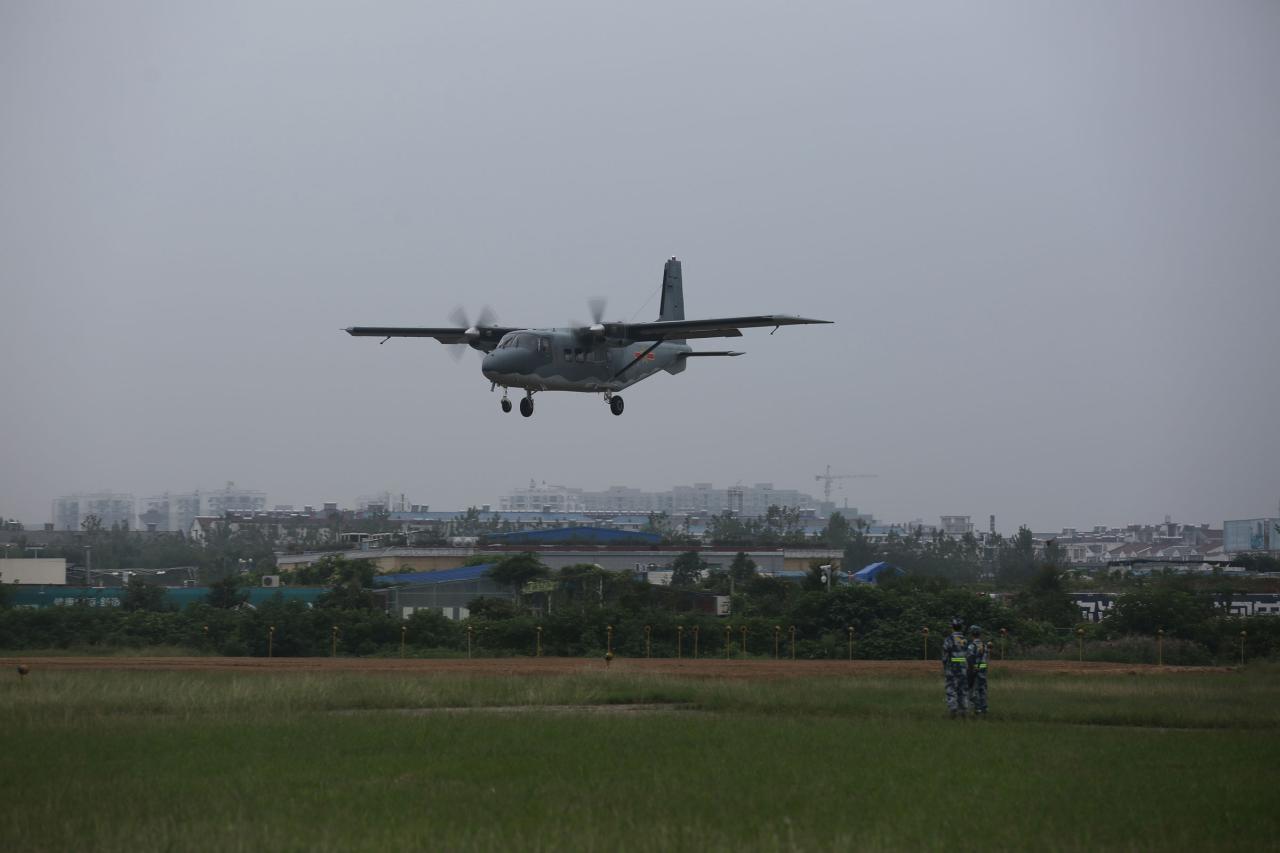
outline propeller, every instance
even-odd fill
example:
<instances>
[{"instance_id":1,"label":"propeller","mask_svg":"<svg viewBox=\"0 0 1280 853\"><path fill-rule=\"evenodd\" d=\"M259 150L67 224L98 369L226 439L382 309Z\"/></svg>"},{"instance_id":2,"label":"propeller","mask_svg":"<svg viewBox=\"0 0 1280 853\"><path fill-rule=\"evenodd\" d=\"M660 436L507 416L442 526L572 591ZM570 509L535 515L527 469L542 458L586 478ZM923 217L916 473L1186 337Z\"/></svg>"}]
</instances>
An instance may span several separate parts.
<instances>
[{"instance_id":1,"label":"propeller","mask_svg":"<svg viewBox=\"0 0 1280 853\"><path fill-rule=\"evenodd\" d=\"M587 303L592 319L592 325L582 329L585 333L596 336L603 336L604 332L603 320L607 302L603 297L595 297L588 299ZM580 327L583 325L575 322L573 322L574 327Z\"/></svg>"},{"instance_id":2,"label":"propeller","mask_svg":"<svg viewBox=\"0 0 1280 853\"><path fill-rule=\"evenodd\" d=\"M479 338L482 329L496 324L496 313L486 304L480 310L473 325L470 321L467 312L462 306L458 306L451 312L450 317L454 325L465 329L464 333L469 342L474 341ZM465 347L469 347L469 344L459 344L450 345L450 352L456 362L462 357Z\"/></svg>"}]
</instances>

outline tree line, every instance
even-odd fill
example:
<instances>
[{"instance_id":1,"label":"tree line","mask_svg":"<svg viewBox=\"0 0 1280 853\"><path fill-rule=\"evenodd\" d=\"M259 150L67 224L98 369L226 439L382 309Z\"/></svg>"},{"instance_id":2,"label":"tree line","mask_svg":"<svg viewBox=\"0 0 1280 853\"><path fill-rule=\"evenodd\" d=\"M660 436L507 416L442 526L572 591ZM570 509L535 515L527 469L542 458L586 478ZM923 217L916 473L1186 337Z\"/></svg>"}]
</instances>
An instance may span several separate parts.
<instances>
[{"instance_id":1,"label":"tree line","mask_svg":"<svg viewBox=\"0 0 1280 853\"><path fill-rule=\"evenodd\" d=\"M511 590L513 597L472 600L468 619L455 621L422 609L405 621L384 611L370 588L374 573L368 562L334 554L304 569L301 579L329 587L315 607L278 598L251 609L244 606L246 590L235 575L213 584L205 601L180 610L166 610L162 590L136 580L126 589L120 610L75 606L40 610L0 608L0 647L8 649L176 646L210 653L259 656L372 655L414 655L533 655L540 637L543 654L577 656L603 654L612 629L613 650L620 655L669 657L698 656L772 656L777 641L781 657L790 656L793 627L796 657L810 659L849 657L861 659L908 659L936 653L952 616L982 627L1008 656L1073 657L1079 627L1092 659L1156 660L1155 632L1164 631L1163 658L1167 664L1234 661L1243 630L1249 658L1280 654L1280 618L1235 619L1226 615L1188 578L1158 578L1121 594L1112 614L1101 623L1081 626L1061 570L1050 564L1037 565L1033 579L1017 594L999 599L940 577L906 575L879 584L828 587L816 565L800 583L761 575L743 552L725 569L713 570L693 551L679 557L672 586L656 586L588 564L551 571L531 554L513 555L490 569L491 579ZM701 597L729 595L732 615L721 618L698 610Z\"/></svg>"}]
</instances>

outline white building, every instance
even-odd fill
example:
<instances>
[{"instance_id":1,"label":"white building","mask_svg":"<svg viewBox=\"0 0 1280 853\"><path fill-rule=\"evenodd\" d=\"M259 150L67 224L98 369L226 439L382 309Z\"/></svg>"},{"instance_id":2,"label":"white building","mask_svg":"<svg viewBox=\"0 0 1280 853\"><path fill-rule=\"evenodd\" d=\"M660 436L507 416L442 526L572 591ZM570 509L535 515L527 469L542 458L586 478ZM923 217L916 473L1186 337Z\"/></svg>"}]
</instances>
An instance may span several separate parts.
<instances>
[{"instance_id":1,"label":"white building","mask_svg":"<svg viewBox=\"0 0 1280 853\"><path fill-rule=\"evenodd\" d=\"M193 520L201 514L201 497L198 492L183 494L171 494L167 492L161 495L147 498L142 502L142 509L139 514L139 529L166 532L185 531L189 529Z\"/></svg>"},{"instance_id":2,"label":"white building","mask_svg":"<svg viewBox=\"0 0 1280 853\"><path fill-rule=\"evenodd\" d=\"M1224 521L1223 536L1223 550L1228 554L1253 551L1260 552L1280 553L1280 518L1255 518L1257 519L1230 520Z\"/></svg>"},{"instance_id":3,"label":"white building","mask_svg":"<svg viewBox=\"0 0 1280 853\"><path fill-rule=\"evenodd\" d=\"M66 560L62 558L16 558L14 559L0 559L0 583L13 584L66 585Z\"/></svg>"},{"instance_id":4,"label":"white building","mask_svg":"<svg viewBox=\"0 0 1280 853\"><path fill-rule=\"evenodd\" d=\"M91 516L96 517L103 528L109 529L113 526L136 528L137 524L135 497L130 494L106 492L58 497L53 503L53 523L56 530L80 530L84 522Z\"/></svg>"},{"instance_id":5,"label":"white building","mask_svg":"<svg viewBox=\"0 0 1280 853\"><path fill-rule=\"evenodd\" d=\"M696 483L690 486L677 486L670 490L653 492L617 485L601 491L592 491L531 481L528 488L517 489L499 499L500 511L653 513L684 514L698 513L719 514L728 511L744 516L763 517L771 506L794 508L815 509L820 505L812 496L795 490L775 489L771 483L758 483L751 486L737 485L726 488L716 488L712 483Z\"/></svg>"},{"instance_id":6,"label":"white building","mask_svg":"<svg viewBox=\"0 0 1280 853\"><path fill-rule=\"evenodd\" d=\"M528 488L517 489L499 499L499 509L503 512L582 512L587 510L582 490L544 482L540 483L530 480Z\"/></svg>"},{"instance_id":7,"label":"white building","mask_svg":"<svg viewBox=\"0 0 1280 853\"><path fill-rule=\"evenodd\" d=\"M200 493L201 501L201 515L210 515L219 516L229 511L242 512L260 512L266 509L266 496L264 492L237 488L233 482L228 481L224 489Z\"/></svg>"}]
</instances>

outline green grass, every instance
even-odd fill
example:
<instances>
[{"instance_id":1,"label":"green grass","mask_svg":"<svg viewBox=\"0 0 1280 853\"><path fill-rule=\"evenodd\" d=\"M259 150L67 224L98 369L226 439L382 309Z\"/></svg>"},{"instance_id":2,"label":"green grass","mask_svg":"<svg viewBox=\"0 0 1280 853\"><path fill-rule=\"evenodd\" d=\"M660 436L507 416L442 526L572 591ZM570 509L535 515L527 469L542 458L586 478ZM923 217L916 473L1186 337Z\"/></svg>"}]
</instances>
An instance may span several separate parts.
<instances>
[{"instance_id":1,"label":"green grass","mask_svg":"<svg viewBox=\"0 0 1280 853\"><path fill-rule=\"evenodd\" d=\"M943 719L940 679L906 677L796 680L765 683L692 681L599 671L563 678L406 677L402 675L131 672L45 672L0 683L0 850L235 850L542 849L551 850L1260 849L1273 846L1280 828L1271 781L1280 751L1280 678L1273 669L1243 673L1081 677L1002 675L991 684L992 720L962 723ZM675 703L691 709L651 714L547 713L539 705ZM526 705L530 713L386 713L383 709L461 708Z\"/></svg>"}]
</instances>

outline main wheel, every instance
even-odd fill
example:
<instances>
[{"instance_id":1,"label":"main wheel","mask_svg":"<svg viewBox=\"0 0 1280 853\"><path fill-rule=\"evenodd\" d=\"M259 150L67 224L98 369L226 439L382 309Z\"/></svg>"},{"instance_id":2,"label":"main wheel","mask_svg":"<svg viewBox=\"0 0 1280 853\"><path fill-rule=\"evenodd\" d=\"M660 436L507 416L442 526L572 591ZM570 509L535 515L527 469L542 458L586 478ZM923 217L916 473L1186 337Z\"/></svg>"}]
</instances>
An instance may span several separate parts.
<instances>
[{"instance_id":1,"label":"main wheel","mask_svg":"<svg viewBox=\"0 0 1280 853\"><path fill-rule=\"evenodd\" d=\"M504 397L501 401L501 408L504 413L509 413L512 409L512 404L510 400Z\"/></svg>"},{"instance_id":2,"label":"main wheel","mask_svg":"<svg viewBox=\"0 0 1280 853\"><path fill-rule=\"evenodd\" d=\"M610 411L616 416L621 415L624 410L624 400L619 396L613 396L610 401Z\"/></svg>"},{"instance_id":3,"label":"main wheel","mask_svg":"<svg viewBox=\"0 0 1280 853\"><path fill-rule=\"evenodd\" d=\"M527 418L532 416L534 410L533 399L527 396L521 399L519 408L522 416Z\"/></svg>"}]
</instances>

